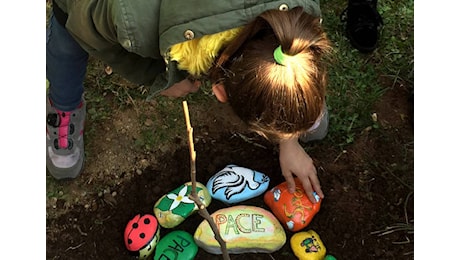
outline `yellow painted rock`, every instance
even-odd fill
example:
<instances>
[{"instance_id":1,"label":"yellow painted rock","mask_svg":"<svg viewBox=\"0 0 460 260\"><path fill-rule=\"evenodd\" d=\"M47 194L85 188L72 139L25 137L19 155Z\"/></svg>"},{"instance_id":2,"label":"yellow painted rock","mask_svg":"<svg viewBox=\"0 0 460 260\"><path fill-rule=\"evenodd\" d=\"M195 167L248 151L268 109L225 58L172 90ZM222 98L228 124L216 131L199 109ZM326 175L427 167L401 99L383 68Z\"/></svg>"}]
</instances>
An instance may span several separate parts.
<instances>
[{"instance_id":1,"label":"yellow painted rock","mask_svg":"<svg viewBox=\"0 0 460 260\"><path fill-rule=\"evenodd\" d=\"M221 236L226 242L227 249L230 254L252 253L269 253L279 250L286 242L286 235L284 229L274 215L265 209L253 206L239 205L221 209L210 215L218 227ZM214 234L208 222L204 219L195 231L194 238L197 245L206 251L213 254L222 254L218 241L214 238Z\"/></svg>"},{"instance_id":2,"label":"yellow painted rock","mask_svg":"<svg viewBox=\"0 0 460 260\"><path fill-rule=\"evenodd\" d=\"M299 260L324 260L326 255L326 249L318 234L312 230L307 231L299 232L291 236L290 242L291 248Z\"/></svg>"},{"instance_id":3,"label":"yellow painted rock","mask_svg":"<svg viewBox=\"0 0 460 260\"><path fill-rule=\"evenodd\" d=\"M189 196L192 190L192 182L188 182L164 195L154 204L154 213L160 225L165 228L173 228L180 224L189 216L197 211L198 207ZM200 200L207 208L211 202L211 197L206 187L197 181L196 185L197 193Z\"/></svg>"}]
</instances>

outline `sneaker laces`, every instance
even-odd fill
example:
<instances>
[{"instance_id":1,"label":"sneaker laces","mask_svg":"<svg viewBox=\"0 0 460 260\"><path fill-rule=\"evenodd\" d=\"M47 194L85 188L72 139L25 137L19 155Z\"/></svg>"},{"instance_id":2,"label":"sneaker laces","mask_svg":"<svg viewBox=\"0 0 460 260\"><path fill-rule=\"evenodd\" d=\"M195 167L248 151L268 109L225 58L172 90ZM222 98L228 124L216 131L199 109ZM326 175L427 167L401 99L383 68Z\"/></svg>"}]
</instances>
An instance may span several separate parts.
<instances>
[{"instance_id":1,"label":"sneaker laces","mask_svg":"<svg viewBox=\"0 0 460 260\"><path fill-rule=\"evenodd\" d=\"M67 112L61 111L56 109L56 113L52 113L48 114L47 119L47 123L51 126L57 128L57 134L58 138L55 141L54 145L56 149L72 149L72 141L68 137L69 134L73 134L74 128L73 124L70 123L71 113L73 112Z\"/></svg>"}]
</instances>

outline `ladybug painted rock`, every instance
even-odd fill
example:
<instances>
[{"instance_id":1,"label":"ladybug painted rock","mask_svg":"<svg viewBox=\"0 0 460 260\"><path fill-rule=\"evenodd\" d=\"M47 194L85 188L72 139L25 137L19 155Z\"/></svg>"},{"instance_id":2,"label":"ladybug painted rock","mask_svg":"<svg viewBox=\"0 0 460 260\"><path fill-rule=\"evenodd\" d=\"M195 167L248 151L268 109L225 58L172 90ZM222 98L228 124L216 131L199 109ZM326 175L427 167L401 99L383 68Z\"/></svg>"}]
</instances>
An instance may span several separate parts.
<instances>
[{"instance_id":1,"label":"ladybug painted rock","mask_svg":"<svg viewBox=\"0 0 460 260\"><path fill-rule=\"evenodd\" d=\"M132 252L138 252L139 259L145 259L151 255L160 237L160 230L157 219L153 215L147 214L139 214L132 218L128 223L125 229L124 234L124 239L125 245L128 250Z\"/></svg>"}]
</instances>

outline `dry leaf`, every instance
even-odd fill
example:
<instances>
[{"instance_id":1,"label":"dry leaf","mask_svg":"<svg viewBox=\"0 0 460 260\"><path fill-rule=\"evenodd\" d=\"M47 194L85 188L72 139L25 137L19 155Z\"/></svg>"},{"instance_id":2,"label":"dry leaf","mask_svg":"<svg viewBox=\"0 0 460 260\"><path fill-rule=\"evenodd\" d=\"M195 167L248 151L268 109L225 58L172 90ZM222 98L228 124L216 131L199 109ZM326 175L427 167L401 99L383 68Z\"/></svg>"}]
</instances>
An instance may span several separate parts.
<instances>
[{"instance_id":1,"label":"dry leaf","mask_svg":"<svg viewBox=\"0 0 460 260\"><path fill-rule=\"evenodd\" d=\"M111 67L107 65L104 70L107 75L111 75L113 72L112 68Z\"/></svg>"}]
</instances>

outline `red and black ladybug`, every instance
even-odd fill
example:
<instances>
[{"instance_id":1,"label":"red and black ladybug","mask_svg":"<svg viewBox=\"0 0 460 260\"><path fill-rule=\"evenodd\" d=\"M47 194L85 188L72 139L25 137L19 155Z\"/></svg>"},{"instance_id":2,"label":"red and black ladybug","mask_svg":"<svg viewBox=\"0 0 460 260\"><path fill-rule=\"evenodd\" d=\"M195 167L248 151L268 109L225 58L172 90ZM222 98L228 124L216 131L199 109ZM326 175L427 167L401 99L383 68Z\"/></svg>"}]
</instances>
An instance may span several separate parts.
<instances>
[{"instance_id":1,"label":"red and black ladybug","mask_svg":"<svg viewBox=\"0 0 460 260\"><path fill-rule=\"evenodd\" d=\"M145 259L151 254L159 239L160 231L157 219L153 215L147 214L143 215L139 214L132 218L128 223L125 229L124 235L124 239L125 245L129 251L135 252L139 252L139 259Z\"/></svg>"}]
</instances>

